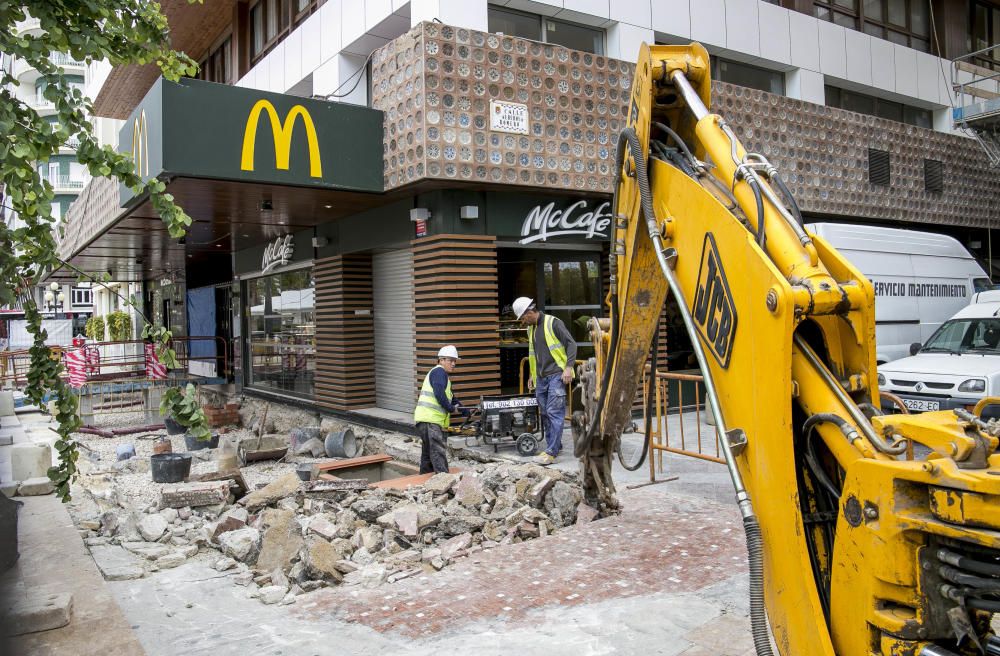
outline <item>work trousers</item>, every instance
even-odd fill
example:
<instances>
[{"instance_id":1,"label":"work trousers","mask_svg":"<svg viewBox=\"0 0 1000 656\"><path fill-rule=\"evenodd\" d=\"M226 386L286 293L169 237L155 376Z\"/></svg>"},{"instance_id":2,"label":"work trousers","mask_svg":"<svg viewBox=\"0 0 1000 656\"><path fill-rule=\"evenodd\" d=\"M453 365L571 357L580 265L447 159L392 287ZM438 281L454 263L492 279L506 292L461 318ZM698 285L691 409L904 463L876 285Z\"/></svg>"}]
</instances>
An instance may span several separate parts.
<instances>
[{"instance_id":1,"label":"work trousers","mask_svg":"<svg viewBox=\"0 0 1000 656\"><path fill-rule=\"evenodd\" d=\"M537 381L535 392L542 420L543 433L546 443L546 453L556 457L562 449L562 437L566 407L566 387L561 378L561 372L541 378Z\"/></svg>"},{"instance_id":2,"label":"work trousers","mask_svg":"<svg viewBox=\"0 0 1000 656\"><path fill-rule=\"evenodd\" d=\"M449 468L447 459L446 438L443 429L440 425L419 421L416 425L421 439L421 445L420 474L449 472Z\"/></svg>"}]
</instances>

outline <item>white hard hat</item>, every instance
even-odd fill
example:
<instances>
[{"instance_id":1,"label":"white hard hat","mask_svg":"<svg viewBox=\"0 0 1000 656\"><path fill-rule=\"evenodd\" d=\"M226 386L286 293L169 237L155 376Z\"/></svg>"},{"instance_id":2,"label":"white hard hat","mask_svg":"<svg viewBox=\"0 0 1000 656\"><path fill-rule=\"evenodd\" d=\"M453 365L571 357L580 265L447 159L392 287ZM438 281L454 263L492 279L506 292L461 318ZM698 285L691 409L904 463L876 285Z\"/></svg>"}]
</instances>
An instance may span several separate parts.
<instances>
[{"instance_id":1,"label":"white hard hat","mask_svg":"<svg viewBox=\"0 0 1000 656\"><path fill-rule=\"evenodd\" d=\"M519 297L513 301L512 307L517 319L520 319L525 312L533 305L533 299L526 297Z\"/></svg>"},{"instance_id":2,"label":"white hard hat","mask_svg":"<svg viewBox=\"0 0 1000 656\"><path fill-rule=\"evenodd\" d=\"M441 348L438 352L438 358L446 357L449 358L459 359L457 348L453 345L446 345Z\"/></svg>"}]
</instances>

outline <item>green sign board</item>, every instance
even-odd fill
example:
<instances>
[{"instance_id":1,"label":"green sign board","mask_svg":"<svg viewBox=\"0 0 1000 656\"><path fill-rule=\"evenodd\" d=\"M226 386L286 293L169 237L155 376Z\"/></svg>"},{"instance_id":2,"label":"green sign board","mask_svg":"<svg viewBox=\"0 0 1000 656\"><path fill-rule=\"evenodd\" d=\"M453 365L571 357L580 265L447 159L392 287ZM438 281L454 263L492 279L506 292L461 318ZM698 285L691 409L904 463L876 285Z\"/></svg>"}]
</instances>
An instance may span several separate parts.
<instances>
[{"instance_id":1,"label":"green sign board","mask_svg":"<svg viewBox=\"0 0 1000 656\"><path fill-rule=\"evenodd\" d=\"M218 179L370 192L383 192L383 112L364 107L267 92L185 78L174 84L162 78L157 81L119 132L119 151L133 154L138 173L145 179L162 175ZM131 190L123 190L123 203L131 199Z\"/></svg>"}]
</instances>

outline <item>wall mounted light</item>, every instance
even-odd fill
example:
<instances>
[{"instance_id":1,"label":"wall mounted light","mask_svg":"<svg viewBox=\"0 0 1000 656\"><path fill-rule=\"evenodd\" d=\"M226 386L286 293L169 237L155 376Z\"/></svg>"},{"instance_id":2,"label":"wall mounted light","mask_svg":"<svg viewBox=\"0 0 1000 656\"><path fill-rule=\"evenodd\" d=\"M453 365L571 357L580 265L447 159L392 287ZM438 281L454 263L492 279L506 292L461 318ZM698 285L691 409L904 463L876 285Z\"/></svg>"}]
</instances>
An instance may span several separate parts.
<instances>
[{"instance_id":1,"label":"wall mounted light","mask_svg":"<svg viewBox=\"0 0 1000 656\"><path fill-rule=\"evenodd\" d=\"M465 219L479 219L479 207L475 205L468 205L466 206L460 206L460 218Z\"/></svg>"},{"instance_id":2,"label":"wall mounted light","mask_svg":"<svg viewBox=\"0 0 1000 656\"><path fill-rule=\"evenodd\" d=\"M409 210L409 216L411 221L425 221L429 220L431 216L431 211L427 208L419 208L413 208Z\"/></svg>"}]
</instances>

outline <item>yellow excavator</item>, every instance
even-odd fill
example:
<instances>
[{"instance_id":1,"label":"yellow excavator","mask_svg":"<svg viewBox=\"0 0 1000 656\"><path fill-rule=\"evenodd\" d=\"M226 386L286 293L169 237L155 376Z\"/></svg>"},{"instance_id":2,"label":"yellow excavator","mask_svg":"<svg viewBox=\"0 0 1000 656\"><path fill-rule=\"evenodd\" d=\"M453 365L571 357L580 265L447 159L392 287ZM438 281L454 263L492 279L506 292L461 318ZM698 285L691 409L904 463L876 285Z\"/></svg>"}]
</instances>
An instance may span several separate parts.
<instances>
[{"instance_id":1,"label":"yellow excavator","mask_svg":"<svg viewBox=\"0 0 1000 656\"><path fill-rule=\"evenodd\" d=\"M667 292L673 294L691 338L746 531L749 556L753 639L759 656L773 654L771 639L782 656L965 656L1000 653L1000 642L989 625L1000 607L1000 422L981 420L981 407L920 414L883 414L880 405L875 356L873 285L824 240L805 231L800 211L776 168L760 153L747 152L725 120L710 111L710 57L702 46L644 46L637 62L627 126L619 138L608 318L590 321L596 356L579 368L585 408L574 415L572 425L587 498L605 512L618 506L611 470L650 351Z\"/></svg>"}]
</instances>

